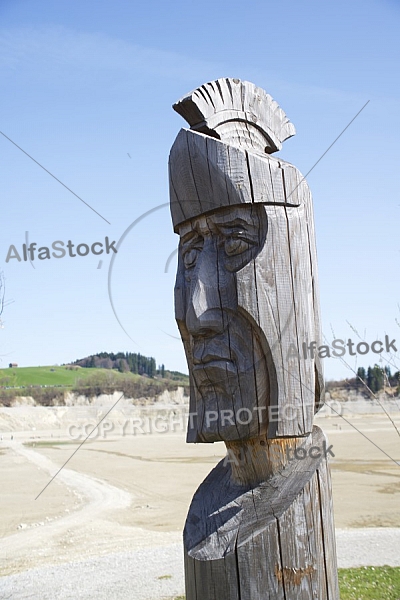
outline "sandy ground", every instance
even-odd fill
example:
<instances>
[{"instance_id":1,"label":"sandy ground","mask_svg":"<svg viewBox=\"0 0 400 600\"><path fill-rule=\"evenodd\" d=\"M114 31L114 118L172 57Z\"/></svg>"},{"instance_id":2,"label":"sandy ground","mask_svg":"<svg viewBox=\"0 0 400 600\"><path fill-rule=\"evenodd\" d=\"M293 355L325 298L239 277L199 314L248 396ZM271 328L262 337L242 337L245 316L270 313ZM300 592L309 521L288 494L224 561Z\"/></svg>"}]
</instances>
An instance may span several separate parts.
<instances>
[{"instance_id":1,"label":"sandy ground","mask_svg":"<svg viewBox=\"0 0 400 600\"><path fill-rule=\"evenodd\" d=\"M180 543L185 518L193 493L204 478L225 453L224 444L186 445L184 432L117 435L113 433L86 442L41 494L42 490L80 445L60 429L41 431L37 427L32 438L32 430L5 434L0 444L0 470L1 492L0 506L2 542L0 548L1 575L12 576L0 578L0 600L12 589L12 598L52 598L93 597L77 594L77 589L69 595L29 595L23 577L34 578L37 583L46 572L45 580L50 582L53 565L79 561L81 572L92 572L95 564L106 572L106 564L129 570L129 565L143 575L143 568L154 585L134 598L159 598L181 593L183 578ZM381 415L359 416L349 418L355 429L339 418L317 418L317 422L328 435L334 455L331 460L336 527L343 531L338 531L338 555L340 564L393 564L393 548L400 552L400 509L400 438L387 418ZM362 561L359 553L353 553L357 545L370 548ZM16 575L28 569L40 569L26 574ZM149 562L146 552L158 560ZM71 575L75 567L65 565ZM381 450L363 437L368 436ZM382 450L399 463L395 464ZM399 427L400 418L395 415Z\"/></svg>"}]
</instances>

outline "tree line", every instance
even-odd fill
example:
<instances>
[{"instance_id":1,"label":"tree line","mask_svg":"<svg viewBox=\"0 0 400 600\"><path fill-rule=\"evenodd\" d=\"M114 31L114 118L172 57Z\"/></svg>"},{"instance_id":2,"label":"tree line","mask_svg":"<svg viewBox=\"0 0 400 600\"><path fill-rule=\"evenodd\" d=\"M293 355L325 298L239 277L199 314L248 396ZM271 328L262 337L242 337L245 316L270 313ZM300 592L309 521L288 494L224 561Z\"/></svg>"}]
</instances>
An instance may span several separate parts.
<instances>
[{"instance_id":1,"label":"tree line","mask_svg":"<svg viewBox=\"0 0 400 600\"><path fill-rule=\"evenodd\" d=\"M357 379L358 385L363 385L362 381L367 385L372 392L375 393L386 387L390 387L397 388L398 393L400 390L400 372L398 371L392 374L389 366L381 367L376 364L372 367L370 366L366 369L360 366L357 371Z\"/></svg>"},{"instance_id":2,"label":"tree line","mask_svg":"<svg viewBox=\"0 0 400 600\"><path fill-rule=\"evenodd\" d=\"M115 353L102 352L77 360L72 364L87 368L93 368L116 369L122 373L129 372L141 375L146 375L151 378L159 374L163 379L166 375L165 365L161 365L157 368L155 358L143 356L139 353L121 352Z\"/></svg>"}]
</instances>

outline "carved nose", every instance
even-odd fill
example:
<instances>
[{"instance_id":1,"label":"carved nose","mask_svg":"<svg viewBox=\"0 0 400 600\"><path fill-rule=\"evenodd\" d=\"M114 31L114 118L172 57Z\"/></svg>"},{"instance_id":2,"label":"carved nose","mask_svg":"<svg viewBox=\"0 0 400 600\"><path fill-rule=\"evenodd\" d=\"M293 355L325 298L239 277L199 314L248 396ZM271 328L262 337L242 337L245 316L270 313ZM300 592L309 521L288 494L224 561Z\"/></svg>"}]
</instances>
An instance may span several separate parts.
<instances>
[{"instance_id":1,"label":"carved nose","mask_svg":"<svg viewBox=\"0 0 400 600\"><path fill-rule=\"evenodd\" d=\"M218 309L208 310L198 315L197 315L193 306L190 306L187 312L186 323L189 333L195 337L207 337L212 335L216 335L223 332L224 326L222 310Z\"/></svg>"},{"instance_id":2,"label":"carved nose","mask_svg":"<svg viewBox=\"0 0 400 600\"><path fill-rule=\"evenodd\" d=\"M208 247L203 249L198 259L194 276L191 283L186 316L186 325L189 332L192 336L201 336L205 337L222 333L227 325L227 317L223 309L236 308L236 289L234 275L225 271L218 258L216 249Z\"/></svg>"}]
</instances>

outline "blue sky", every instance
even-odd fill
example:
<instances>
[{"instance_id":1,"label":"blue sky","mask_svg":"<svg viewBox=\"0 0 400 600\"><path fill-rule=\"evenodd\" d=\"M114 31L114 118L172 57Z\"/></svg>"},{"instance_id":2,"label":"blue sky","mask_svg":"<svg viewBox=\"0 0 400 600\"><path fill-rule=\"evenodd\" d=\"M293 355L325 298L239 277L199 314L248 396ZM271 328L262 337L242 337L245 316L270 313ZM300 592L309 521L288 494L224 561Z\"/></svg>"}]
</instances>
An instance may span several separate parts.
<instances>
[{"instance_id":1,"label":"blue sky","mask_svg":"<svg viewBox=\"0 0 400 600\"><path fill-rule=\"evenodd\" d=\"M2 83L0 129L102 215L110 224L92 211L0 135L1 193L0 267L6 278L8 304L2 316L4 328L0 330L0 353L3 367L12 361L24 366L64 363L102 350L141 352L176 370L186 371L186 363L174 320L173 290L176 259L172 259L166 274L166 262L177 245L167 208L160 208L132 228L125 238L114 261L111 283L115 311L127 334L121 328L110 305L107 285L110 256L68 257L30 262L5 261L11 243L21 250L27 231L29 241L45 247L58 239L76 244L119 239L129 226L145 212L168 201L167 159L170 147L184 122L170 106L188 91L212 79L228 76L252 81L272 94L297 128L297 136L287 141L279 155L306 173L368 100L369 104L307 178L314 197L323 331L329 343L336 337L360 341L352 329L369 342L389 336L400 341L399 216L399 54L400 4L393 0L273 2L175 2L43 1L0 0L0 74ZM326 378L351 377L351 371L339 359L325 359ZM376 363L376 354L345 359L352 368ZM400 369L399 355L382 357Z\"/></svg>"}]
</instances>

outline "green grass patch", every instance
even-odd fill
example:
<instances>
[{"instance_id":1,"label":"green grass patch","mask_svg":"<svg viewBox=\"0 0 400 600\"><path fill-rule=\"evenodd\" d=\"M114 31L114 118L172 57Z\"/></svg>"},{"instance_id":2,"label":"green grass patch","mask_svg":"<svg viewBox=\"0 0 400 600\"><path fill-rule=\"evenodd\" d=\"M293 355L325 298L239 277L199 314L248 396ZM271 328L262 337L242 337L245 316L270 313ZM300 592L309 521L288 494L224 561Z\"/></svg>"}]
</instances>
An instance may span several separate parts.
<instances>
[{"instance_id":1,"label":"green grass patch","mask_svg":"<svg viewBox=\"0 0 400 600\"><path fill-rule=\"evenodd\" d=\"M339 574L340 596L341 600L400 600L400 567L395 567L384 566L382 567L368 567L345 569L339 569Z\"/></svg>"},{"instance_id":2,"label":"green grass patch","mask_svg":"<svg viewBox=\"0 0 400 600\"><path fill-rule=\"evenodd\" d=\"M118 372L114 370L102 369L93 369L74 366L73 369L63 366L44 366L42 367L21 367L0 369L0 386L11 387L15 387L41 385L48 385L53 386L60 385L63 387L73 387L81 380L90 379L94 374L106 377L111 373L116 379L128 376L135 380L141 379L141 376L132 373L124 374Z\"/></svg>"},{"instance_id":3,"label":"green grass patch","mask_svg":"<svg viewBox=\"0 0 400 600\"><path fill-rule=\"evenodd\" d=\"M90 385L93 378L106 382L112 379L114 382L130 380L134 382L145 382L146 378L130 372L121 373L115 369L91 368L84 368L76 366L41 366L39 367L28 367L6 368L0 369L0 387L19 387L23 386L28 387L37 385L42 386L46 385L51 386L74 387L78 384L84 384L86 379ZM174 381L178 385L183 385L187 386L189 383L189 378L181 374L179 379L177 375L172 374L172 379L147 379L147 384L163 387L167 381Z\"/></svg>"}]
</instances>

